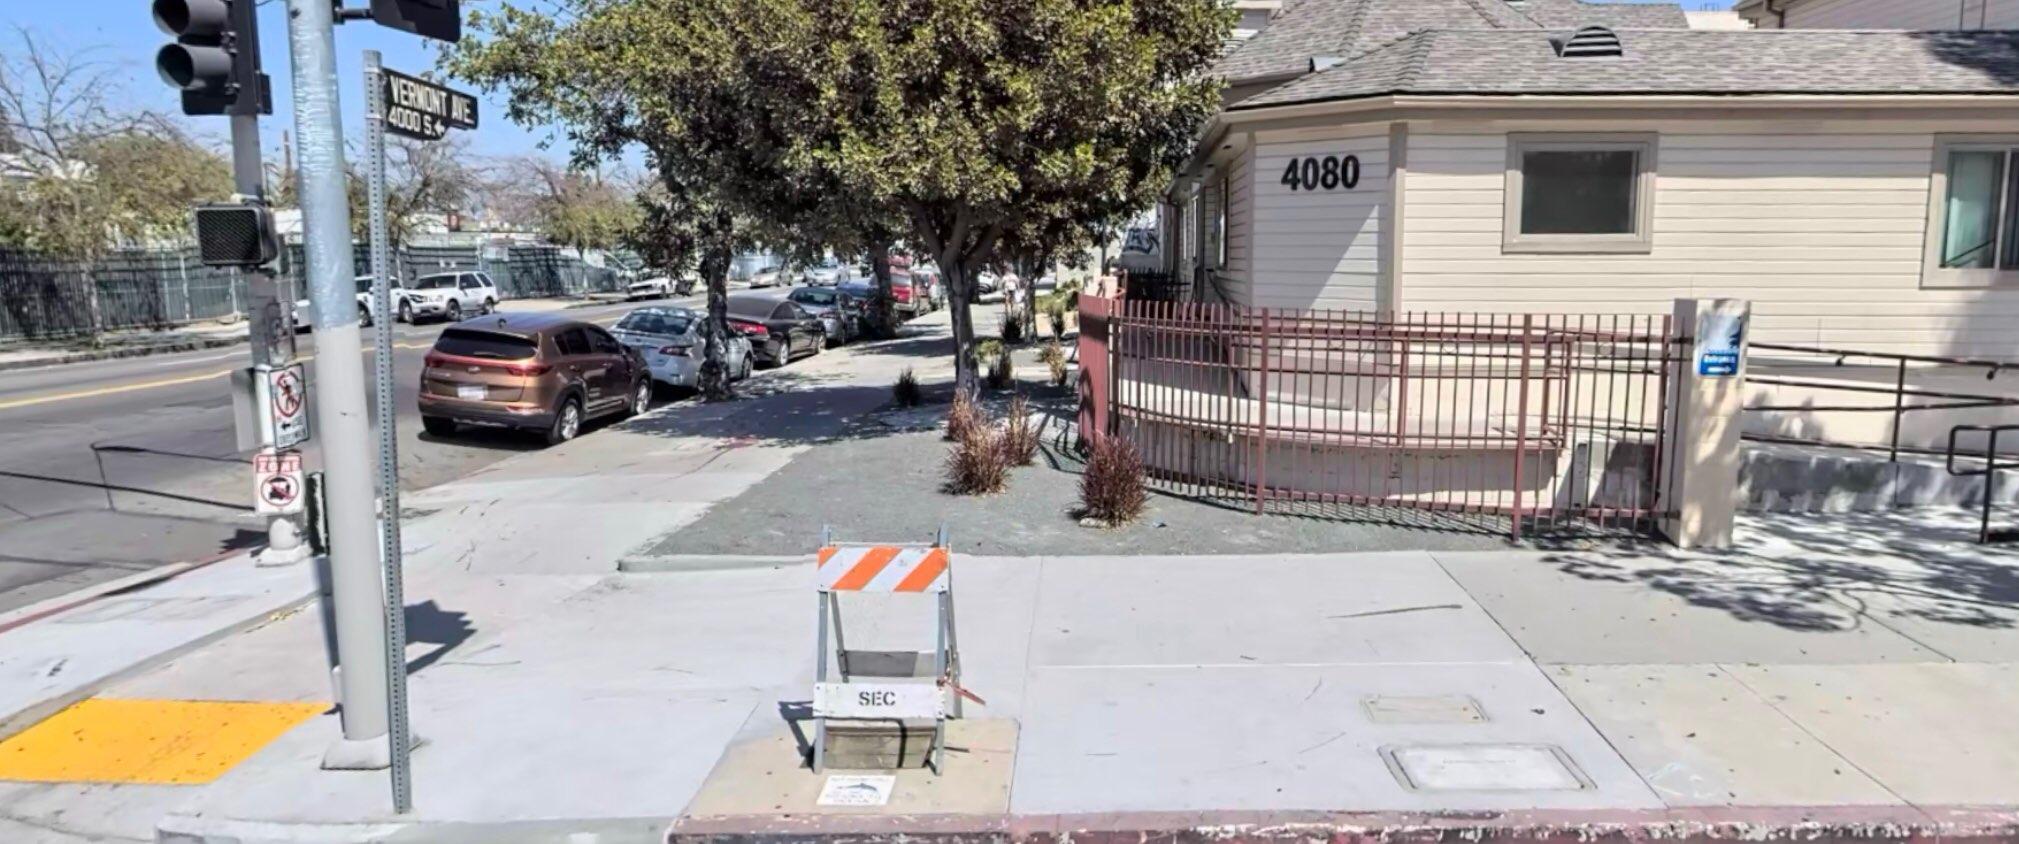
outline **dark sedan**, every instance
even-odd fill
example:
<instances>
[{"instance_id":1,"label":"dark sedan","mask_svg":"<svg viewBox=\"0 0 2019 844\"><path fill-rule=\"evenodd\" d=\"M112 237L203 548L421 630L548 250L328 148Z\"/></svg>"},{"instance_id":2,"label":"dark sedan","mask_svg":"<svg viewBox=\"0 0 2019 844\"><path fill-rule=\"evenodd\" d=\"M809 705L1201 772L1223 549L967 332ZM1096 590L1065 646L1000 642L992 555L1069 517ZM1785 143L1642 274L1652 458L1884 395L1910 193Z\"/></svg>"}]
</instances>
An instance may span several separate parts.
<instances>
[{"instance_id":1,"label":"dark sedan","mask_svg":"<svg viewBox=\"0 0 2019 844\"><path fill-rule=\"evenodd\" d=\"M817 354L827 345L827 332L821 319L787 298L783 292L733 294L728 299L728 319L731 326L744 332L751 340L756 361L766 366L779 366L799 357Z\"/></svg>"}]
</instances>

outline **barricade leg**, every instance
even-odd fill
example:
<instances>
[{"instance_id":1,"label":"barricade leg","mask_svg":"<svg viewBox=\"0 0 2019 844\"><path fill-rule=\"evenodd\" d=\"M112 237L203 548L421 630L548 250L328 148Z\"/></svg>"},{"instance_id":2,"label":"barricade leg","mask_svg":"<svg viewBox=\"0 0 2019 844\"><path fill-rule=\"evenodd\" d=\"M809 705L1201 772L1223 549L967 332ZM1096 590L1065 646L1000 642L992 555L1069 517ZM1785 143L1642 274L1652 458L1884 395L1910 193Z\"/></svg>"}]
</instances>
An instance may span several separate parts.
<instances>
[{"instance_id":1,"label":"barricade leg","mask_svg":"<svg viewBox=\"0 0 2019 844\"><path fill-rule=\"evenodd\" d=\"M818 592L818 621L815 684L824 682L827 678L829 607L830 592ZM826 732L826 719L822 717L815 717L812 768L815 773L824 771L824 763Z\"/></svg>"}]
</instances>

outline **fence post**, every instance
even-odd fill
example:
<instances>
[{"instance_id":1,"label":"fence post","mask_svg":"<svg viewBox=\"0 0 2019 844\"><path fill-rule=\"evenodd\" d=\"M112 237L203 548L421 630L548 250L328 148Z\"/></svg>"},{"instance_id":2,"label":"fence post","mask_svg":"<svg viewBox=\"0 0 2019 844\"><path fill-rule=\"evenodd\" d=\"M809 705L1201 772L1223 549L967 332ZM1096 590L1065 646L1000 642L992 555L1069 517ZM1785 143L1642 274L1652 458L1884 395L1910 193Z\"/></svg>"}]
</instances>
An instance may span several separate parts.
<instances>
[{"instance_id":1,"label":"fence post","mask_svg":"<svg viewBox=\"0 0 2019 844\"><path fill-rule=\"evenodd\" d=\"M1260 312L1259 350L1260 374L1257 391L1258 397L1256 428L1256 461L1254 470L1255 506L1258 516L1264 512L1266 497L1266 470L1268 455L1269 426L1268 419L1268 392L1270 375L1269 354L1269 310L1263 307Z\"/></svg>"},{"instance_id":2,"label":"fence post","mask_svg":"<svg viewBox=\"0 0 2019 844\"><path fill-rule=\"evenodd\" d=\"M1676 329L1691 332L1685 344L1689 351L1675 377L1675 398L1664 434L1672 440L1669 508L1662 525L1663 533L1680 548L1722 549L1731 547L1740 494L1741 437L1745 387L1745 351L1749 303L1738 299L1678 299L1674 308Z\"/></svg>"},{"instance_id":3,"label":"fence post","mask_svg":"<svg viewBox=\"0 0 2019 844\"><path fill-rule=\"evenodd\" d=\"M1522 535L1522 521L1524 506L1523 473L1528 431L1527 418L1531 372L1533 329L1533 314L1524 314L1522 322L1521 354L1516 406L1516 447L1513 459L1513 503L1511 517L1510 533L1512 541L1519 542Z\"/></svg>"}]
</instances>

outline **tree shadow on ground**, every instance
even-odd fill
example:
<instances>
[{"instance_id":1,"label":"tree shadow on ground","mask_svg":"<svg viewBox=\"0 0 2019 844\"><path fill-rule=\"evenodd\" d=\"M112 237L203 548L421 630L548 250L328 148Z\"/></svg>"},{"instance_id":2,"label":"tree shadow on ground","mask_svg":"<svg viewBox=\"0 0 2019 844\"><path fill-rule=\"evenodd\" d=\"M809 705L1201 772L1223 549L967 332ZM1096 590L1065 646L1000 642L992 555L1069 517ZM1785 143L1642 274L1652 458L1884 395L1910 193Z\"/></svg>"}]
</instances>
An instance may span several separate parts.
<instances>
[{"instance_id":1,"label":"tree shadow on ground","mask_svg":"<svg viewBox=\"0 0 2019 844\"><path fill-rule=\"evenodd\" d=\"M1758 517L1748 520L1737 550L1715 554L1697 554L1657 545L1602 546L1544 557L1543 562L1580 579L1642 586L1682 598L1691 605L1724 611L1736 618L1799 631L1828 632L1850 630L1877 611L1895 617L1997 630L2019 630L2019 555L2014 549L1975 545L1958 511L1918 511Z\"/></svg>"}]
</instances>

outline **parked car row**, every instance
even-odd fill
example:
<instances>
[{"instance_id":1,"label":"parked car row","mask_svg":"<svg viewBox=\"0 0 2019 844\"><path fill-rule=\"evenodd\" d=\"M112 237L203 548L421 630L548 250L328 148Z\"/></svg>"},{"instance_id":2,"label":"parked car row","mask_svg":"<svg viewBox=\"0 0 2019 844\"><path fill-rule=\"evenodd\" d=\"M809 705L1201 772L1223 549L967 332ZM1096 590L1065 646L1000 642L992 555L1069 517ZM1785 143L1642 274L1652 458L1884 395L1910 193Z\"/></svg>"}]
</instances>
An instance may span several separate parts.
<instances>
[{"instance_id":1,"label":"parked car row","mask_svg":"<svg viewBox=\"0 0 2019 844\"><path fill-rule=\"evenodd\" d=\"M422 276L409 287L396 283L390 292L396 322L412 324L423 318L435 318L451 322L461 321L465 316L492 314L501 297L494 281L484 272L448 272ZM379 321L374 311L372 292L375 277L367 275L354 278L355 298L360 324L370 327ZM305 297L296 300L293 307L294 321L297 327L305 330L312 327L313 306L311 300Z\"/></svg>"}]
</instances>

